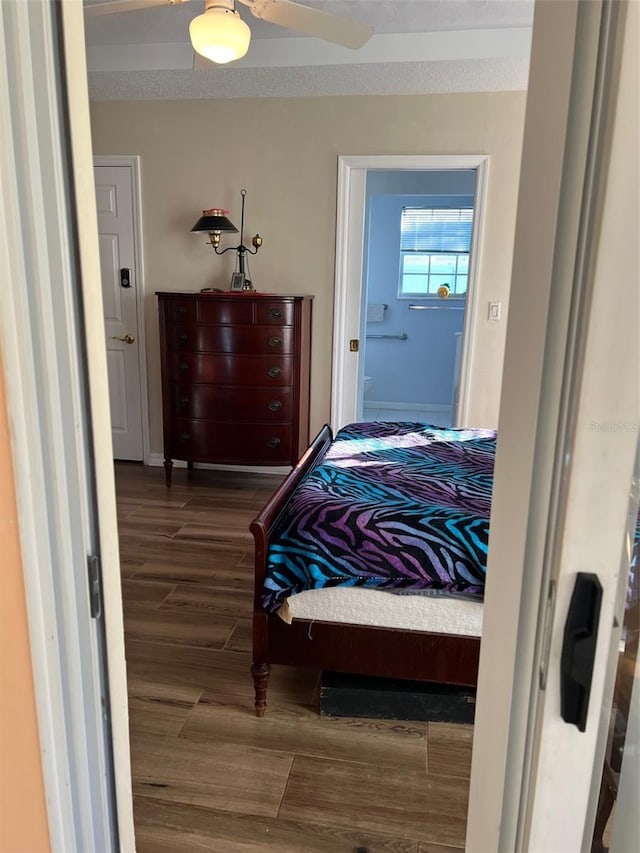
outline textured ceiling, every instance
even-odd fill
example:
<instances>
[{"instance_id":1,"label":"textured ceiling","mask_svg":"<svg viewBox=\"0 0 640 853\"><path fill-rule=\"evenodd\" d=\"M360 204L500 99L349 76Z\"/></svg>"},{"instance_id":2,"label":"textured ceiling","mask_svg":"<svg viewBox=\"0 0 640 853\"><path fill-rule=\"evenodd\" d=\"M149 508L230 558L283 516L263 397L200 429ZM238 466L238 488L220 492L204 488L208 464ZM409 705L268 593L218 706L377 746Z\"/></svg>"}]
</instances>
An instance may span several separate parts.
<instances>
[{"instance_id":1,"label":"textured ceiling","mask_svg":"<svg viewBox=\"0 0 640 853\"><path fill-rule=\"evenodd\" d=\"M374 26L375 33L407 33L450 30L532 26L533 0L394 0L304 0L304 5L313 7ZM191 0L176 6L160 5L141 10L86 19L86 41L90 45L188 42L188 26L190 21L204 10L204 0ZM252 16L247 7L237 3L239 14L250 24L253 39L282 37L295 34L275 25L261 21ZM99 0L85 0L85 5L99 5Z\"/></svg>"},{"instance_id":2,"label":"textured ceiling","mask_svg":"<svg viewBox=\"0 0 640 853\"><path fill-rule=\"evenodd\" d=\"M464 91L491 91L525 89L534 0L318 0L306 0L304 4L374 25L374 37L357 52L300 35L254 18L242 4L237 6L252 30L252 43L245 59L222 67L204 63L205 70L193 70L193 53L188 40L188 22L205 8L201 0L174 6L154 6L143 10L86 18L86 31L90 92L92 99L191 98L251 97L365 94L407 94ZM87 6L100 0L84 0Z\"/></svg>"}]
</instances>

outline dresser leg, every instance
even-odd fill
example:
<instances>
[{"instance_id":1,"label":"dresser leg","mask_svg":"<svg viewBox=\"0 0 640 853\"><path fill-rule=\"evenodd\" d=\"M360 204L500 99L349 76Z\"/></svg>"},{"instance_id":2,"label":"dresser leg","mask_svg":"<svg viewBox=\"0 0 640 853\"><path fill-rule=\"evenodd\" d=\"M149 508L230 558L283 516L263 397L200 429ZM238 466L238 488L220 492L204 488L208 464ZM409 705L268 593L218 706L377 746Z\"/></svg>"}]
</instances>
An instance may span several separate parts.
<instances>
[{"instance_id":1,"label":"dresser leg","mask_svg":"<svg viewBox=\"0 0 640 853\"><path fill-rule=\"evenodd\" d=\"M258 664L254 663L251 668L251 673L253 677L255 692L255 708L256 716L263 717L265 714L267 703L266 699L268 682L271 670L270 664L266 663Z\"/></svg>"},{"instance_id":2,"label":"dresser leg","mask_svg":"<svg viewBox=\"0 0 640 853\"><path fill-rule=\"evenodd\" d=\"M165 479L167 488L171 487L172 474L172 470L173 464L172 460L165 458L164 462L165 474Z\"/></svg>"}]
</instances>

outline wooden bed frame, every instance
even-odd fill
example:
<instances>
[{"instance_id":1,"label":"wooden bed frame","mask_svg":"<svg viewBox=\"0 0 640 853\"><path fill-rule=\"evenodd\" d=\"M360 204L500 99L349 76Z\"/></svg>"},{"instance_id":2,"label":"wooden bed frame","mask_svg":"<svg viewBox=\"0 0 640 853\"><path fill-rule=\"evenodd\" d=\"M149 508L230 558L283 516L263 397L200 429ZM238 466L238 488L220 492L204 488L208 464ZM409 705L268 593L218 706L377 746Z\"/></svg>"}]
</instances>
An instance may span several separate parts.
<instances>
[{"instance_id":1,"label":"wooden bed frame","mask_svg":"<svg viewBox=\"0 0 640 853\"><path fill-rule=\"evenodd\" d=\"M253 631L253 662L251 670L255 688L255 708L258 718L265 715L268 682L272 663L313 667L325 670L365 675L433 682L439 684L476 687L480 642L478 637L410 631L350 624L315 621L312 626L306 620L296 620L289 626L278 616L267 613L261 604L270 536L282 514L286 511L289 500L296 487L322 459L332 441L331 428L325 424L305 453L250 526L255 542L255 573Z\"/></svg>"}]
</instances>

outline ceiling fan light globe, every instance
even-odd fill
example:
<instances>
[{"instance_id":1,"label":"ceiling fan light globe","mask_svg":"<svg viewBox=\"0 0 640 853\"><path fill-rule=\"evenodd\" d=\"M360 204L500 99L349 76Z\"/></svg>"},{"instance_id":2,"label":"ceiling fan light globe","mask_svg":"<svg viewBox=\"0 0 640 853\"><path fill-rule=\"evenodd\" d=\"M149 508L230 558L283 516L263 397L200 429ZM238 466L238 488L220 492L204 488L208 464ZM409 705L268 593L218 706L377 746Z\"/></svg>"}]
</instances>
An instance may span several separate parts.
<instances>
[{"instance_id":1,"label":"ceiling fan light globe","mask_svg":"<svg viewBox=\"0 0 640 853\"><path fill-rule=\"evenodd\" d=\"M241 58L247 53L251 36L251 32L247 24L242 20L237 12L230 9L213 7L209 9L192 20L189 27L190 37L194 50L206 58L219 64L224 64Z\"/></svg>"}]
</instances>

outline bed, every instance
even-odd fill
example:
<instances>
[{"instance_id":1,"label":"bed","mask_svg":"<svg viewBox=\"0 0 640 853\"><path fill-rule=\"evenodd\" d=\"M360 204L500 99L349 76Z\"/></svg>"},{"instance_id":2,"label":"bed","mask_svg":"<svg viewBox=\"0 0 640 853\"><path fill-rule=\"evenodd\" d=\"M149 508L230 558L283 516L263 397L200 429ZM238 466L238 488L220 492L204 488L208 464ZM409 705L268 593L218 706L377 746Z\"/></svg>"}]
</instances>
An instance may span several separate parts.
<instances>
[{"instance_id":1,"label":"bed","mask_svg":"<svg viewBox=\"0 0 640 853\"><path fill-rule=\"evenodd\" d=\"M333 436L329 426L324 426L303 456L249 527L255 539L255 568L252 675L254 680L256 715L265 715L267 688L272 664L308 666L326 670L475 688L477 680L495 442L495 431L442 429L425 424L377 422L348 425Z\"/></svg>"}]
</instances>

